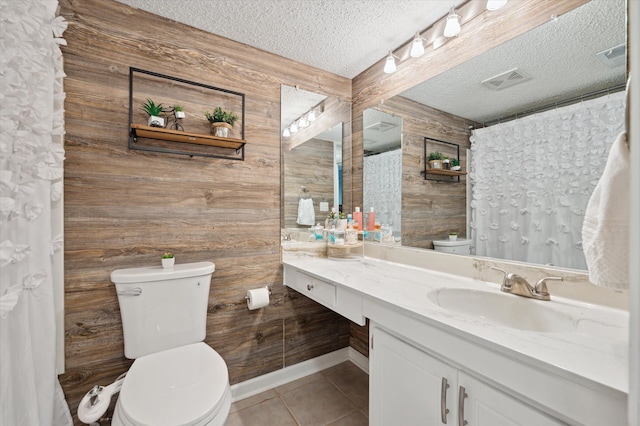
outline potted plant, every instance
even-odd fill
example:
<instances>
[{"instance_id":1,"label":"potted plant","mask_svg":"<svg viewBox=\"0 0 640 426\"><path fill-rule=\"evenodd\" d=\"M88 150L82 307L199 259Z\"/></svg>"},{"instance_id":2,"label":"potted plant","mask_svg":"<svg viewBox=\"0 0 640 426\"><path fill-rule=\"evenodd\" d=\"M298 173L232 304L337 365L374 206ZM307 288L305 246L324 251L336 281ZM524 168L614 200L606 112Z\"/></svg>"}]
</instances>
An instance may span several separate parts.
<instances>
[{"instance_id":1,"label":"potted plant","mask_svg":"<svg viewBox=\"0 0 640 426\"><path fill-rule=\"evenodd\" d=\"M163 268L168 269L173 269L175 261L175 257L172 253L168 252L166 252L162 257L162 264Z\"/></svg>"},{"instance_id":2,"label":"potted plant","mask_svg":"<svg viewBox=\"0 0 640 426\"><path fill-rule=\"evenodd\" d=\"M429 167L435 169L442 169L443 167L443 162L444 158L445 158L443 154L437 151L436 151L429 153L428 161Z\"/></svg>"},{"instance_id":3,"label":"potted plant","mask_svg":"<svg viewBox=\"0 0 640 426\"><path fill-rule=\"evenodd\" d=\"M461 169L460 163L458 159L454 159L452 160L451 161L451 170L456 171L462 170Z\"/></svg>"},{"instance_id":4,"label":"potted plant","mask_svg":"<svg viewBox=\"0 0 640 426\"><path fill-rule=\"evenodd\" d=\"M185 113L182 106L178 104L175 104L173 107L174 111L174 115L176 119L181 119L185 118Z\"/></svg>"},{"instance_id":5,"label":"potted plant","mask_svg":"<svg viewBox=\"0 0 640 426\"><path fill-rule=\"evenodd\" d=\"M157 104L148 97L146 101L142 104L142 108L149 116L148 125L152 127L164 127L165 122L163 117L160 117L160 115L163 111L163 107L162 103Z\"/></svg>"},{"instance_id":6,"label":"potted plant","mask_svg":"<svg viewBox=\"0 0 640 426\"><path fill-rule=\"evenodd\" d=\"M449 240L454 241L458 240L457 239L457 234L458 236L457 232L450 232L449 235Z\"/></svg>"},{"instance_id":7,"label":"potted plant","mask_svg":"<svg viewBox=\"0 0 640 426\"><path fill-rule=\"evenodd\" d=\"M213 135L219 137L229 137L229 133L233 126L235 122L239 117L232 112L225 111L220 107L216 107L213 113L206 112L205 116L211 124Z\"/></svg>"}]
</instances>

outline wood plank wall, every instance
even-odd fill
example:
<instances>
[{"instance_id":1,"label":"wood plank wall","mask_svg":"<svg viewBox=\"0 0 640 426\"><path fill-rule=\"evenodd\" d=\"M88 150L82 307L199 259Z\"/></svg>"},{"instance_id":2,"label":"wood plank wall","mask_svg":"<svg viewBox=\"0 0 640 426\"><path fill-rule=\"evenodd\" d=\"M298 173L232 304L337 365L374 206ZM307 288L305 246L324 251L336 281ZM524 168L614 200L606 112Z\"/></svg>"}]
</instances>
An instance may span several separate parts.
<instances>
[{"instance_id":1,"label":"wood plank wall","mask_svg":"<svg viewBox=\"0 0 640 426\"><path fill-rule=\"evenodd\" d=\"M448 231L456 231L464 238L466 225L466 177L462 177L460 182L426 180L419 172L423 169L424 155L424 137L428 137L459 144L462 170L467 170L466 157L466 150L470 145L469 139L470 133L468 120L429 107L397 95L374 109L376 109L402 118L402 246L433 248L432 239L448 239ZM439 151L451 158L455 158L455 148L444 145L428 144L427 155L433 151Z\"/></svg>"},{"instance_id":2,"label":"wood plank wall","mask_svg":"<svg viewBox=\"0 0 640 426\"><path fill-rule=\"evenodd\" d=\"M301 228L308 229L309 225L297 225L298 205L301 194L302 185L308 189L308 194L313 200L316 222L324 225L324 221L327 216L327 212L320 212L320 202L325 201L330 207L334 205L334 142L318 139L312 139L284 152L284 216L285 228Z\"/></svg>"},{"instance_id":3,"label":"wood plank wall","mask_svg":"<svg viewBox=\"0 0 640 426\"><path fill-rule=\"evenodd\" d=\"M206 342L220 353L229 367L231 384L240 382L346 346L349 338L349 321L282 286L282 269L279 261L280 229L280 85L285 84L351 101L351 81L109 0L61 0L61 12L70 24L64 36L68 44L64 49L66 103L65 220L65 336L66 372L60 379L74 417L80 399L94 384L108 385L132 363L124 357L119 305L109 274L115 269L159 264L163 251L174 251L178 262L213 261L216 265L210 295ZM131 66L246 93L246 162L152 153L128 150L128 73ZM249 312L244 299L246 290L264 285L272 286L271 305L264 309Z\"/></svg>"}]
</instances>

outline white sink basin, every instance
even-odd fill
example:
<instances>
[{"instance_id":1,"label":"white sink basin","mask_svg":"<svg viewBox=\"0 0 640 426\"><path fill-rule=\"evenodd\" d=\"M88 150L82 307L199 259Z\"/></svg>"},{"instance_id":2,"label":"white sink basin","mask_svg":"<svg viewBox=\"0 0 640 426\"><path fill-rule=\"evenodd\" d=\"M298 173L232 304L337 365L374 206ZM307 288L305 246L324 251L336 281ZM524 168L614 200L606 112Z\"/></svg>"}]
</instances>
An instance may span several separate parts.
<instances>
[{"instance_id":1,"label":"white sink basin","mask_svg":"<svg viewBox=\"0 0 640 426\"><path fill-rule=\"evenodd\" d=\"M505 293L497 293L478 290L466 289L447 288L432 291L428 293L428 299L433 303L449 311L457 313L470 318L509 328L546 333L577 332L579 321L567 313L551 308L548 301L541 301Z\"/></svg>"}]
</instances>

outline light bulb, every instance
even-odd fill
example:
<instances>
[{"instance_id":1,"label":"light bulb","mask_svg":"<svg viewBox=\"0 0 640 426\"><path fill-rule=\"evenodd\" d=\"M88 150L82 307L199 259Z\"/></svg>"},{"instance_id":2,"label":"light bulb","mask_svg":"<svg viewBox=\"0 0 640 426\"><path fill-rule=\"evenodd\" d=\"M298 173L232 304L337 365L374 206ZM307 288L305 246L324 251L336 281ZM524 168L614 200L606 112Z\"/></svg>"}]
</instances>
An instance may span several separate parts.
<instances>
[{"instance_id":1,"label":"light bulb","mask_svg":"<svg viewBox=\"0 0 640 426\"><path fill-rule=\"evenodd\" d=\"M422 56L425 52L423 41L418 32L417 32L412 44L412 46L410 52L410 56L414 58L416 58Z\"/></svg>"},{"instance_id":2,"label":"light bulb","mask_svg":"<svg viewBox=\"0 0 640 426\"><path fill-rule=\"evenodd\" d=\"M397 70L396 69L395 59L393 55L390 50L388 57L386 58L386 62L384 68L384 73L388 74L393 73Z\"/></svg>"},{"instance_id":3,"label":"light bulb","mask_svg":"<svg viewBox=\"0 0 640 426\"><path fill-rule=\"evenodd\" d=\"M316 114L314 109L313 109L309 111L307 119L310 122L312 122L316 120Z\"/></svg>"},{"instance_id":4,"label":"light bulb","mask_svg":"<svg viewBox=\"0 0 640 426\"><path fill-rule=\"evenodd\" d=\"M452 7L449 15L448 15L446 24L443 35L448 38L453 37L458 35L461 29L459 20L460 16L456 14L454 8Z\"/></svg>"},{"instance_id":5,"label":"light bulb","mask_svg":"<svg viewBox=\"0 0 640 426\"><path fill-rule=\"evenodd\" d=\"M285 128L284 132L283 133L283 137L290 137L291 135L289 128Z\"/></svg>"},{"instance_id":6,"label":"light bulb","mask_svg":"<svg viewBox=\"0 0 640 426\"><path fill-rule=\"evenodd\" d=\"M297 123L295 122L293 122L290 127L290 133L293 134L297 133L298 129Z\"/></svg>"},{"instance_id":7,"label":"light bulb","mask_svg":"<svg viewBox=\"0 0 640 426\"><path fill-rule=\"evenodd\" d=\"M490 11L494 11L499 9L506 5L507 1L508 0L488 0L487 2L486 9Z\"/></svg>"}]
</instances>

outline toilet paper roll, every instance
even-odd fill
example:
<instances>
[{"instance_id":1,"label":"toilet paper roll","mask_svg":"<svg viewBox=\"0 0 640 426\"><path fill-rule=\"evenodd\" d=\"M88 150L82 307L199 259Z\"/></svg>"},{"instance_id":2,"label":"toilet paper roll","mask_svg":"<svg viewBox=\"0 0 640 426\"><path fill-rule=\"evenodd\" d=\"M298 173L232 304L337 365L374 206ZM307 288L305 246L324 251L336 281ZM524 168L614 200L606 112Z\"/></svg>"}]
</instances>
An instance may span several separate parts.
<instances>
[{"instance_id":1,"label":"toilet paper roll","mask_svg":"<svg viewBox=\"0 0 640 426\"><path fill-rule=\"evenodd\" d=\"M269 292L268 288L264 287L263 288L248 290L246 296L248 308L249 310L253 310L261 308L267 306L269 303Z\"/></svg>"}]
</instances>

